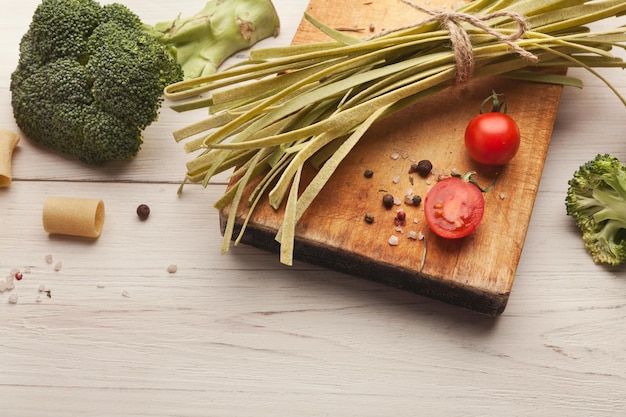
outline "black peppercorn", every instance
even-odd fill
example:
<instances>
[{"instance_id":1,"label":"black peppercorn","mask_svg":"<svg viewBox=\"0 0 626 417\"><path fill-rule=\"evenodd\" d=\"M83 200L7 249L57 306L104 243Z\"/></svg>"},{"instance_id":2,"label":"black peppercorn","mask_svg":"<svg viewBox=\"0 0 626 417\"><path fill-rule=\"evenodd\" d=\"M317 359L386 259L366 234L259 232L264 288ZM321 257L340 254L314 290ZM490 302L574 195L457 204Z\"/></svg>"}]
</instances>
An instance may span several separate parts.
<instances>
[{"instance_id":1,"label":"black peppercorn","mask_svg":"<svg viewBox=\"0 0 626 417\"><path fill-rule=\"evenodd\" d=\"M414 195L412 198L412 202L414 206L419 206L421 203L422 202L422 198L418 195Z\"/></svg>"},{"instance_id":2,"label":"black peppercorn","mask_svg":"<svg viewBox=\"0 0 626 417\"><path fill-rule=\"evenodd\" d=\"M430 161L426 160L422 160L417 163L417 165L415 168L415 172L417 172L420 176L425 177L427 177L430 173L433 167L432 163Z\"/></svg>"},{"instance_id":3,"label":"black peppercorn","mask_svg":"<svg viewBox=\"0 0 626 417\"><path fill-rule=\"evenodd\" d=\"M390 209L393 207L394 203L394 199L393 195L389 194L385 194L382 198L382 202L384 207L388 209Z\"/></svg>"},{"instance_id":4,"label":"black peppercorn","mask_svg":"<svg viewBox=\"0 0 626 417\"><path fill-rule=\"evenodd\" d=\"M372 224L374 221L374 216L368 213L366 213L364 217L364 221L369 224Z\"/></svg>"},{"instance_id":5,"label":"black peppercorn","mask_svg":"<svg viewBox=\"0 0 626 417\"><path fill-rule=\"evenodd\" d=\"M369 179L373 177L374 173L372 170L368 169L364 171L364 177Z\"/></svg>"},{"instance_id":6,"label":"black peppercorn","mask_svg":"<svg viewBox=\"0 0 626 417\"><path fill-rule=\"evenodd\" d=\"M150 209L148 205L144 204L140 204L137 208L136 212L140 220L144 221L148 218L150 213Z\"/></svg>"}]
</instances>

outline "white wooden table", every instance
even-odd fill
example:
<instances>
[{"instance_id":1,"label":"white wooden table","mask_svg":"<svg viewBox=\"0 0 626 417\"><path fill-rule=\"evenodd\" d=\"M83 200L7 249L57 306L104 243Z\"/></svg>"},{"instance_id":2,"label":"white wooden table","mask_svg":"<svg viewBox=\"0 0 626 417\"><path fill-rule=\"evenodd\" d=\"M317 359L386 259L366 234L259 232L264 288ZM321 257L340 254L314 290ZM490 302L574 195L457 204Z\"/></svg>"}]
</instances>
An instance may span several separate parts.
<instances>
[{"instance_id":1,"label":"white wooden table","mask_svg":"<svg viewBox=\"0 0 626 417\"><path fill-rule=\"evenodd\" d=\"M15 267L31 269L17 285L18 303L8 303L10 292L0 293L0 407L2 416L458 416L626 416L626 269L597 267L587 255L572 220L565 215L564 198L568 179L579 165L599 153L610 153L626 162L626 110L605 86L584 71L571 71L585 80L584 90L565 90L516 281L506 311L496 319L300 262L289 268L279 264L277 256L242 246L221 257L217 214L211 204L223 193L225 182L186 187L182 197L176 194L188 157L171 136L172 130L198 118L198 114L178 115L164 108L160 121L147 129L145 146L133 162L90 168L39 149L23 137L13 157L14 183L0 194L0 279ZM41 225L43 201L50 195L103 199L107 210L103 235L95 242L47 236ZM10 103L9 78L17 62L18 44L39 1L24 0L6 5L1 16L0 127L15 129ZM197 11L203 1L128 0L123 2L150 23ZM274 0L282 21L282 35L262 45L289 43L306 6L306 0ZM625 72L608 69L602 73L626 94ZM143 202L153 209L147 222L139 222L134 209ZM166 272L170 264L178 265L177 273ZM43 284L51 298L38 290Z\"/></svg>"}]
</instances>

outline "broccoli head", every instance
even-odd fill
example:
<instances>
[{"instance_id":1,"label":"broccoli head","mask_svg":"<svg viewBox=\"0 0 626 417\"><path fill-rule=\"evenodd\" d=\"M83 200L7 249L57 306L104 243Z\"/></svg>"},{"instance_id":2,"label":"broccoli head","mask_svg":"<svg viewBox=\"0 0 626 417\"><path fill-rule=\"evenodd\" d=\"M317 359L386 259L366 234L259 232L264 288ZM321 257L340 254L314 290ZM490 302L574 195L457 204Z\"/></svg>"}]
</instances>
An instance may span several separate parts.
<instances>
[{"instance_id":1,"label":"broccoli head","mask_svg":"<svg viewBox=\"0 0 626 417\"><path fill-rule=\"evenodd\" d=\"M57 152L75 157L88 164L100 164L106 161L133 158L141 147L143 130L157 118L163 99L163 90L167 85L182 80L182 69L166 46L144 30L143 24L135 14L121 4L101 5L94 0L43 0L34 12L30 26L20 42L20 56L17 67L11 77L12 106L16 123L27 137Z\"/></svg>"},{"instance_id":2,"label":"broccoli head","mask_svg":"<svg viewBox=\"0 0 626 417\"><path fill-rule=\"evenodd\" d=\"M566 198L566 206L567 214L575 219L576 223L582 232L582 238L586 248L595 262L616 265L626 262L626 167L617 159L607 154L599 155L595 159L587 162L578 169L568 183L569 187Z\"/></svg>"}]
</instances>

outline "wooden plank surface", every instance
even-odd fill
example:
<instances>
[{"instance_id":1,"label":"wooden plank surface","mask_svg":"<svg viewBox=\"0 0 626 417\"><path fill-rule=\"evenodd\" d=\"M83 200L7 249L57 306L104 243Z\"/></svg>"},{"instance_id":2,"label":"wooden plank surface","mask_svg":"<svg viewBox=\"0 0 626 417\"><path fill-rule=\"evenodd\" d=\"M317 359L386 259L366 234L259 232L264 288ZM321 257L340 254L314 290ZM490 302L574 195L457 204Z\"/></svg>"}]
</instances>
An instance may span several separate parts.
<instances>
[{"instance_id":1,"label":"wooden plank surface","mask_svg":"<svg viewBox=\"0 0 626 417\"><path fill-rule=\"evenodd\" d=\"M513 290L506 310L497 320L300 261L290 268L280 265L273 254L242 245L221 257L218 216L210 206L224 191L224 182L212 182L206 189L191 183L180 197L175 195L189 157L171 137L171 131L203 118L206 113L184 115L164 109L159 121L150 128L145 146L133 162L92 169L52 155L23 138L13 159L14 182L0 194L0 280L14 267L33 266L13 292L0 293L0 339L2 416L10 417L110 416L141 417L187 417L210 416L264 417L375 416L414 417L421 414L431 417L472 416L613 417L626 415L626 267L606 268L594 265L563 205L568 180L579 165L599 152L609 152L626 161L626 109L603 83L582 69L572 69L571 74L583 78L585 89L565 89ZM47 237L41 226L41 211L46 195L97 197L106 201L107 217L103 234L96 242ZM4 35L0 47L7 54L0 64L0 126L13 128L8 77L17 64L17 45L39 0L6 3L11 11L0 15ZM124 4L152 23L186 10L196 11L197 0L124 0ZM283 22L283 35L299 23L304 0L274 0ZM624 71L609 69L601 71L623 94L626 90ZM133 211L138 203L149 203L153 211L148 222L140 222ZM41 284L52 291L52 297L35 302ZM44 259L49 253L64 266L58 273ZM599 28L608 29L626 23L626 15L618 22L606 21ZM165 271L170 262L179 265L176 275ZM20 294L17 305L6 301L16 291Z\"/></svg>"},{"instance_id":2,"label":"wooden plank surface","mask_svg":"<svg viewBox=\"0 0 626 417\"><path fill-rule=\"evenodd\" d=\"M301 220L296 231L296 258L427 296L490 315L499 315L505 308L514 280L538 187L562 91L561 87L492 78L487 78L452 88L392 116L374 126L345 160ZM402 199L409 189L423 197L436 180L434 175L425 180L408 172L412 162L427 158L434 164L434 172L477 171L476 179L487 186L497 177L496 187L485 195L486 207L483 223L475 233L461 240L443 240L430 232L424 220L422 208L401 204L409 221L402 231L397 231L394 222L396 209L388 210L381 205L382 195L388 192ZM463 146L463 135L466 124L476 115L481 103L494 90L507 96L509 104L509 113L520 125L522 140L519 152L510 164L498 169L481 166L470 159ZM373 27L375 32L418 21L423 18L417 11L396 0L311 0L307 12L330 26L354 29L355 36L369 36ZM273 238L283 215L264 204L254 212L242 243L273 251L279 250ZM318 42L328 39L304 20L294 38L294 43ZM423 241L407 238L409 231L421 232L426 236ZM428 7L451 7L452 3L430 0ZM392 235L399 236L399 245L391 246L387 240ZM367 168L374 172L373 178L367 180L362 174ZM374 224L364 222L365 213L375 216ZM427 247L425 266L420 268L425 243ZM220 217L223 225L227 209ZM240 216L246 214L243 206Z\"/></svg>"}]
</instances>

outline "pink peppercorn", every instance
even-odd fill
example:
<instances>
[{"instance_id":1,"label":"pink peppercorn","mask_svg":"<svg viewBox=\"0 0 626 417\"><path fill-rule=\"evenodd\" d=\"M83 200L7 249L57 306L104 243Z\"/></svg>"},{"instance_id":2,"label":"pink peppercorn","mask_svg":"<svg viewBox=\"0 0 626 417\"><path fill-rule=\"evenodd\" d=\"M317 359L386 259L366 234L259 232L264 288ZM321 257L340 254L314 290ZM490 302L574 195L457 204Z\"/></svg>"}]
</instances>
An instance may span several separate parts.
<instances>
[{"instance_id":1,"label":"pink peppercorn","mask_svg":"<svg viewBox=\"0 0 626 417\"><path fill-rule=\"evenodd\" d=\"M396 212L396 216L395 221L396 226L402 226L406 225L406 215L405 211L401 210L399 210Z\"/></svg>"}]
</instances>

